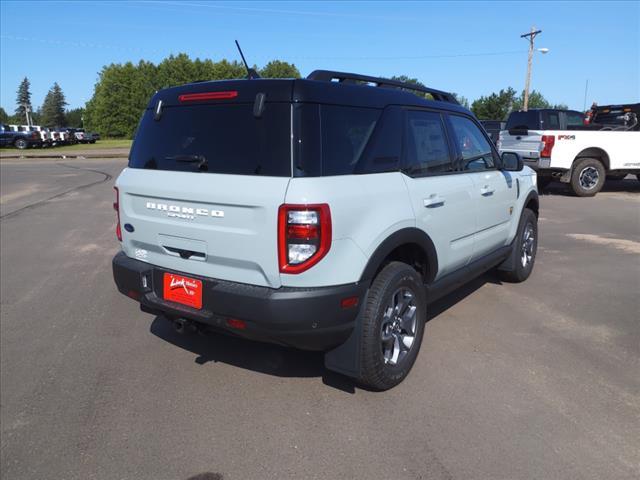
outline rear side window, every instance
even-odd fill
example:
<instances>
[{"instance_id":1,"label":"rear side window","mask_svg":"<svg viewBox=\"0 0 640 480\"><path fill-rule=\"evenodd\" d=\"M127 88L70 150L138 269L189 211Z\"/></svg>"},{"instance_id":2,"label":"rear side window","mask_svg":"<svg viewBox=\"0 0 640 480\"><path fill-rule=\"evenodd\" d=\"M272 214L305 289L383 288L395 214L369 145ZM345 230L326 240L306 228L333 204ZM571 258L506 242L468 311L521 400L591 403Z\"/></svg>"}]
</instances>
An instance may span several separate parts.
<instances>
[{"instance_id":1,"label":"rear side window","mask_svg":"<svg viewBox=\"0 0 640 480\"><path fill-rule=\"evenodd\" d=\"M494 168L495 165L493 155L492 147L480 129L473 121L468 118L456 115L450 115L449 117L456 143L462 157L463 163L463 170L484 170Z\"/></svg>"},{"instance_id":2,"label":"rear side window","mask_svg":"<svg viewBox=\"0 0 640 480\"><path fill-rule=\"evenodd\" d=\"M362 155L373 132L380 114L380 110L374 109L328 105L320 105L321 128L322 176L353 174L357 164Z\"/></svg>"},{"instance_id":3,"label":"rear side window","mask_svg":"<svg viewBox=\"0 0 640 480\"><path fill-rule=\"evenodd\" d=\"M262 116L257 119L253 114L253 104L238 104L216 105L206 104L183 106L165 107L159 120L154 120L154 113L151 109L145 112L131 150L129 166L135 168L181 171L194 171L225 174L276 176L291 176L291 139L290 135L291 107L288 103L267 103Z\"/></svg>"},{"instance_id":4,"label":"rear side window","mask_svg":"<svg viewBox=\"0 0 640 480\"><path fill-rule=\"evenodd\" d=\"M406 169L408 174L415 175L449 172L453 170L449 149L443 123L440 114L432 112L414 111L408 111L407 116L406 159Z\"/></svg>"},{"instance_id":5,"label":"rear side window","mask_svg":"<svg viewBox=\"0 0 640 480\"><path fill-rule=\"evenodd\" d=\"M535 130L540 128L539 115L538 111L528 111L526 112L512 112L509 116L506 126L506 130L517 129L528 129Z\"/></svg>"},{"instance_id":6,"label":"rear side window","mask_svg":"<svg viewBox=\"0 0 640 480\"><path fill-rule=\"evenodd\" d=\"M547 115L547 123L545 127L545 129L557 130L560 129L560 125L559 114L556 112L549 112Z\"/></svg>"}]
</instances>

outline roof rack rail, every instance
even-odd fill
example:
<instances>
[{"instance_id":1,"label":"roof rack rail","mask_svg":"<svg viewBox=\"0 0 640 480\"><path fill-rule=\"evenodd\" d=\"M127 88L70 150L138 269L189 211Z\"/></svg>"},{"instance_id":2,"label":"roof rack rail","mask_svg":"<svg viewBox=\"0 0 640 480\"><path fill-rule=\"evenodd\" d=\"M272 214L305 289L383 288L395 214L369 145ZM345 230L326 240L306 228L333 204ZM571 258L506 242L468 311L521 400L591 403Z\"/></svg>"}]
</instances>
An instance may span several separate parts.
<instances>
[{"instance_id":1,"label":"roof rack rail","mask_svg":"<svg viewBox=\"0 0 640 480\"><path fill-rule=\"evenodd\" d=\"M435 100L458 104L459 103L452 94L442 91L414 84L377 77L369 76L358 74L325 70L316 70L308 75L307 79L321 81L331 82L335 80L341 83L348 83L355 84L363 82L373 84L378 87L387 88L395 88L430 94Z\"/></svg>"}]
</instances>

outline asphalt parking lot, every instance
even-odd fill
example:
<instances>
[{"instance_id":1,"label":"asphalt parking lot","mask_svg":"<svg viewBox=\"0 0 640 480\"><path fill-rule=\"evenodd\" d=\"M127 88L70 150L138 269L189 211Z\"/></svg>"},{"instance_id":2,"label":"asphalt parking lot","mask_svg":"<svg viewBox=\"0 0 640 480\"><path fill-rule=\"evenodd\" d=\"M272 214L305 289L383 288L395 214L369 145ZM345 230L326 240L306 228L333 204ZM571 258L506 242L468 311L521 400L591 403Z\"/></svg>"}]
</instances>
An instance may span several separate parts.
<instances>
[{"instance_id":1,"label":"asphalt parking lot","mask_svg":"<svg viewBox=\"0 0 640 480\"><path fill-rule=\"evenodd\" d=\"M140 312L135 303L115 291L109 262L119 248L114 234L113 180L126 163L121 159L102 160L4 160L0 163L1 269L0 373L1 471L5 479L184 479L207 473L199 478L250 479L282 478L453 479L628 479L640 477L640 182L632 178L610 184L596 198L575 198L559 184L541 197L539 254L533 276L522 285L502 284L489 273L430 307L424 342L415 367L405 383L383 394L360 390L344 377L324 371L320 355L214 335L178 334L163 320Z\"/></svg>"}]
</instances>

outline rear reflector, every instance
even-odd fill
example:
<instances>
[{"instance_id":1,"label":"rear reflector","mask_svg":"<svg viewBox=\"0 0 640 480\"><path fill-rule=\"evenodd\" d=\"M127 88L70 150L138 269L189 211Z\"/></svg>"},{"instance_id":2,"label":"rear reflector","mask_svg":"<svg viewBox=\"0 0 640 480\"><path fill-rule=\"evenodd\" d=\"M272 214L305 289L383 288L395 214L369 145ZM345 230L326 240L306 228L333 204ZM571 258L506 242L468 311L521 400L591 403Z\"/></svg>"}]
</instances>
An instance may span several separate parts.
<instances>
[{"instance_id":1,"label":"rear reflector","mask_svg":"<svg viewBox=\"0 0 640 480\"><path fill-rule=\"evenodd\" d=\"M228 318L227 321L227 325L232 328L242 330L246 329L246 323L243 321L238 319Z\"/></svg>"},{"instance_id":2,"label":"rear reflector","mask_svg":"<svg viewBox=\"0 0 640 480\"><path fill-rule=\"evenodd\" d=\"M238 91L219 91L217 92L205 92L179 95L178 99L181 102L192 102L208 100L219 100L232 99L238 96Z\"/></svg>"},{"instance_id":3,"label":"rear reflector","mask_svg":"<svg viewBox=\"0 0 640 480\"><path fill-rule=\"evenodd\" d=\"M341 308L345 309L354 307L358 305L359 300L357 296L351 296L353 297L348 297L341 300Z\"/></svg>"}]
</instances>

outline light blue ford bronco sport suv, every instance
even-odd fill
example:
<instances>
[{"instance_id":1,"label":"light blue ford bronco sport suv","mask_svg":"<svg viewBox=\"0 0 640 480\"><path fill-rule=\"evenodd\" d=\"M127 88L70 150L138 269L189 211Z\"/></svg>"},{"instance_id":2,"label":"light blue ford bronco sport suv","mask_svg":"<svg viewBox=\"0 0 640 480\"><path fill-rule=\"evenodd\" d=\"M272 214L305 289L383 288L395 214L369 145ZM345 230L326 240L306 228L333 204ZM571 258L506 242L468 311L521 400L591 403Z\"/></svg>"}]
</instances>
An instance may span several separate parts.
<instances>
[{"instance_id":1,"label":"light blue ford bronco sport suv","mask_svg":"<svg viewBox=\"0 0 640 480\"><path fill-rule=\"evenodd\" d=\"M500 156L476 118L447 92L374 77L331 71L315 71L307 79L285 80L256 79L195 83L156 92L143 115L130 154L129 164L116 181L117 234L123 249L113 260L114 279L120 292L138 301L145 312L167 318L181 328L187 324L302 349L325 351L326 368L351 376L368 388L383 390L395 386L407 376L418 355L424 331L427 304L494 267L507 281L522 282L530 276L536 258L538 203L535 175L514 152Z\"/></svg>"}]
</instances>

